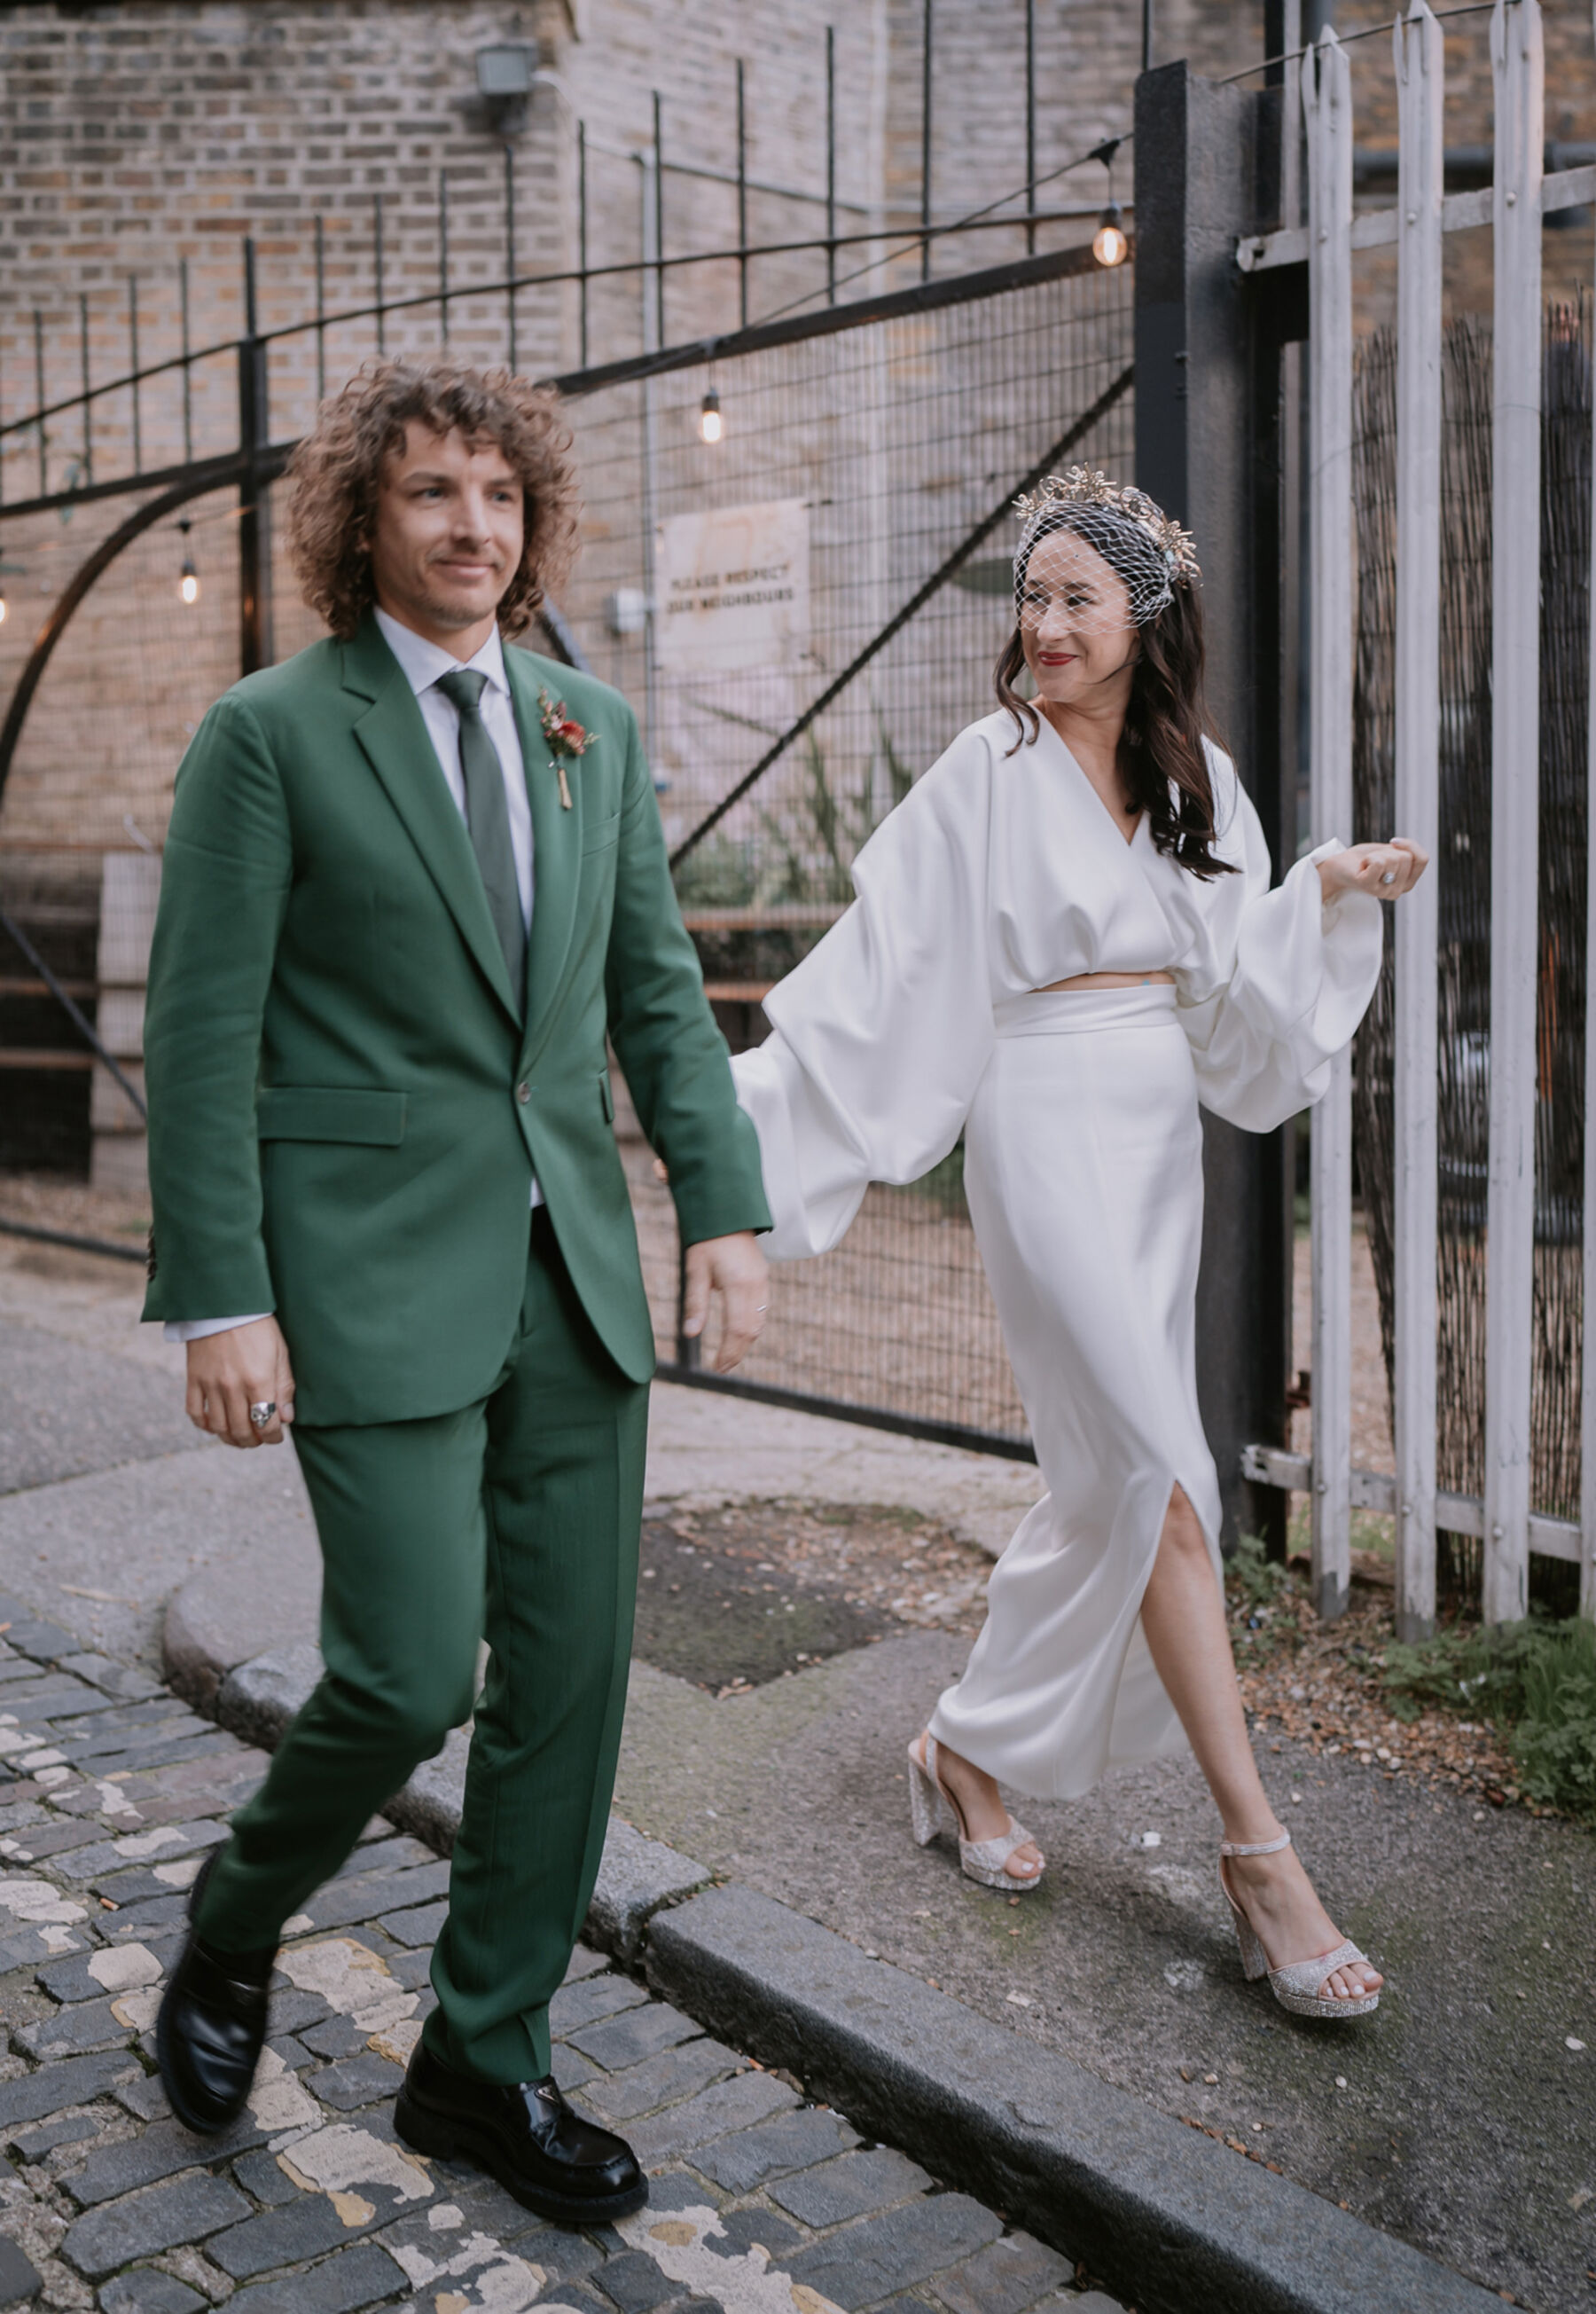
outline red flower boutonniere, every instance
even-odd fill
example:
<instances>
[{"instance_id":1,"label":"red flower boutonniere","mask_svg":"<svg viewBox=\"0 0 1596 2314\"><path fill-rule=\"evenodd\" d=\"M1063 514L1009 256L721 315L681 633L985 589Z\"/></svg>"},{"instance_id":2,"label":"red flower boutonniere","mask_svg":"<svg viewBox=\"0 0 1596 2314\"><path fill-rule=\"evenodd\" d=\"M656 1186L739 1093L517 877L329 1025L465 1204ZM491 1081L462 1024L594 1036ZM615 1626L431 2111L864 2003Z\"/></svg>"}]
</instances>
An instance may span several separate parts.
<instances>
[{"instance_id":1,"label":"red flower boutonniere","mask_svg":"<svg viewBox=\"0 0 1596 2314\"><path fill-rule=\"evenodd\" d=\"M596 737L567 714L565 702L553 700L546 688L541 687L538 694L543 735L551 751L558 774L561 808L571 809L572 798L566 773L566 761L582 758Z\"/></svg>"}]
</instances>

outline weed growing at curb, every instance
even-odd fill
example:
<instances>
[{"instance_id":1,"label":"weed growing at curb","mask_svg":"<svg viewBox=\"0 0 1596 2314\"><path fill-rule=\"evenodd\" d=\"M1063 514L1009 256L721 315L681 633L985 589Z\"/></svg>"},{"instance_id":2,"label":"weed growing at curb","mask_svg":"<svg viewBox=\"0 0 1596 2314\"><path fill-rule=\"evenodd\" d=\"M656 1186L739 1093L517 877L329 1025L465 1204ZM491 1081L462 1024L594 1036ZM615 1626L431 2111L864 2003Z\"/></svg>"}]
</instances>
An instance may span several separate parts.
<instances>
[{"instance_id":1,"label":"weed growing at curb","mask_svg":"<svg viewBox=\"0 0 1596 2314\"><path fill-rule=\"evenodd\" d=\"M1459 1712L1475 1712L1512 1727L1511 1748L1523 1791L1533 1799L1585 1817L1596 1816L1596 1625L1583 1617L1559 1622L1534 1615L1515 1624L1487 1628L1454 1627L1417 1646L1391 1642L1385 1651L1384 1679L1395 1717L1411 1725L1426 1703Z\"/></svg>"},{"instance_id":2,"label":"weed growing at curb","mask_svg":"<svg viewBox=\"0 0 1596 2314\"><path fill-rule=\"evenodd\" d=\"M1247 1710L1325 1756L1351 1755L1389 1778L1403 1773L1477 1790L1495 1806L1521 1801L1535 1813L1555 1813L1596 1823L1596 1625L1581 1617L1558 1621L1539 1612L1521 1623L1488 1629L1458 1621L1420 1646L1398 1642L1392 1626L1389 1573L1374 1552L1354 1551L1352 1595L1343 1619L1324 1624L1313 1612L1303 1565L1270 1561L1257 1538L1245 1537L1225 1568L1226 1599L1239 1683Z\"/></svg>"}]
</instances>

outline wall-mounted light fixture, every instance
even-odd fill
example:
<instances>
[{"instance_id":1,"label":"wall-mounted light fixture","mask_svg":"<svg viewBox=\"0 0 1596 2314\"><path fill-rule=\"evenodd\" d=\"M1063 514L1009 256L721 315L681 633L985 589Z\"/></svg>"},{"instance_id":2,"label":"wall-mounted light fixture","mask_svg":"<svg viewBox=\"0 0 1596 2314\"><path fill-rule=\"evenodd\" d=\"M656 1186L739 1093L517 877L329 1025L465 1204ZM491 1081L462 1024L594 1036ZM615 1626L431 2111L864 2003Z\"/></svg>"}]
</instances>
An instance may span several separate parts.
<instances>
[{"instance_id":1,"label":"wall-mounted light fixture","mask_svg":"<svg viewBox=\"0 0 1596 2314\"><path fill-rule=\"evenodd\" d=\"M183 539L183 553L180 570L179 594L184 605L193 605L199 598L200 584L189 544L189 535L191 526L190 518L180 519L178 526Z\"/></svg>"},{"instance_id":2,"label":"wall-mounted light fixture","mask_svg":"<svg viewBox=\"0 0 1596 2314\"><path fill-rule=\"evenodd\" d=\"M483 46L475 52L477 83L492 134L506 138L517 135L525 128L527 110L537 74L537 49L525 42L499 42Z\"/></svg>"}]
</instances>

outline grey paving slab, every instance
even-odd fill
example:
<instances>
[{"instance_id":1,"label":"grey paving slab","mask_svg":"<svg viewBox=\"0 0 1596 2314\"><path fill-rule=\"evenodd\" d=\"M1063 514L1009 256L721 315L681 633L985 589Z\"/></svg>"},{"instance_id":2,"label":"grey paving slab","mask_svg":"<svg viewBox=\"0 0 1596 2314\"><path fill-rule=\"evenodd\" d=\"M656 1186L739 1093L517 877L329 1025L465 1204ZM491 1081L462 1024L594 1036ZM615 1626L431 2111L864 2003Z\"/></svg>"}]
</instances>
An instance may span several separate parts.
<instances>
[{"instance_id":1,"label":"grey paving slab","mask_svg":"<svg viewBox=\"0 0 1596 2314\"><path fill-rule=\"evenodd\" d=\"M369 2034L350 2017L334 2013L300 2036L306 2049L320 2057L331 2061L354 2056L366 2047Z\"/></svg>"},{"instance_id":2,"label":"grey paving slab","mask_svg":"<svg viewBox=\"0 0 1596 2314\"><path fill-rule=\"evenodd\" d=\"M149 1674L94 1651L65 1656L60 1658L60 1667L66 1672L98 1685L113 1697L132 1700L152 1698L163 1691L162 1683Z\"/></svg>"},{"instance_id":3,"label":"grey paving slab","mask_svg":"<svg viewBox=\"0 0 1596 2314\"><path fill-rule=\"evenodd\" d=\"M858 2134L831 2111L802 2107L715 2142L698 2154L695 2165L731 2195L743 2196L776 2177L821 2163L859 2143Z\"/></svg>"},{"instance_id":4,"label":"grey paving slab","mask_svg":"<svg viewBox=\"0 0 1596 2314\"><path fill-rule=\"evenodd\" d=\"M204 2239L249 2214L249 2203L227 2180L198 2172L131 2195L93 2210L73 2221L62 2243L61 2254L69 2265L91 2280L100 2279L137 2258Z\"/></svg>"},{"instance_id":5,"label":"grey paving slab","mask_svg":"<svg viewBox=\"0 0 1596 2314\"><path fill-rule=\"evenodd\" d=\"M4 1618L8 1642L13 1650L33 1658L40 1664L56 1663L76 1645L71 1631L45 1614L28 1614L8 1599L5 1603Z\"/></svg>"},{"instance_id":6,"label":"grey paving slab","mask_svg":"<svg viewBox=\"0 0 1596 2314\"><path fill-rule=\"evenodd\" d=\"M36 2161L57 2148L96 2136L101 2124L93 2115L84 2114L60 2118L16 2133L7 2140L21 2160L27 2162Z\"/></svg>"},{"instance_id":7,"label":"grey paving slab","mask_svg":"<svg viewBox=\"0 0 1596 2314\"><path fill-rule=\"evenodd\" d=\"M7 2236L0 2235L0 2307L15 2306L31 2299L41 2285L42 2276L21 2246Z\"/></svg>"},{"instance_id":8,"label":"grey paving slab","mask_svg":"<svg viewBox=\"0 0 1596 2314\"><path fill-rule=\"evenodd\" d=\"M613 2300L622 2314L651 2314L651 2310L682 2295L679 2284L668 2278L657 2262L643 2253L616 2255L605 2260L602 2271L602 2286L606 2296Z\"/></svg>"},{"instance_id":9,"label":"grey paving slab","mask_svg":"<svg viewBox=\"0 0 1596 2314\"><path fill-rule=\"evenodd\" d=\"M588 2102L615 2127L666 2104L676 2102L744 2068L746 2061L722 2043L702 2036L669 2048L643 2062L619 2072L604 2073L589 2065Z\"/></svg>"},{"instance_id":10,"label":"grey paving slab","mask_svg":"<svg viewBox=\"0 0 1596 2314\"><path fill-rule=\"evenodd\" d=\"M288 2177L277 2156L269 2151L258 2151L244 2154L233 2164L234 2178L256 2202L267 2207L278 2207L293 2201L302 2190Z\"/></svg>"},{"instance_id":11,"label":"grey paving slab","mask_svg":"<svg viewBox=\"0 0 1596 2314\"><path fill-rule=\"evenodd\" d=\"M952 2193L904 2204L897 2209L857 2220L790 2258L788 2269L793 2279L847 2310L875 2303L966 2259L977 2248L998 2238L1002 2226L992 2212L967 2196Z\"/></svg>"},{"instance_id":12,"label":"grey paving slab","mask_svg":"<svg viewBox=\"0 0 1596 2314\"><path fill-rule=\"evenodd\" d=\"M135 2075L142 2070L127 2052L116 2051L59 2062L0 2084L0 2129L5 2129L85 2103L103 2094L119 2080Z\"/></svg>"},{"instance_id":13,"label":"grey paving slab","mask_svg":"<svg viewBox=\"0 0 1596 2314\"><path fill-rule=\"evenodd\" d=\"M359 2244L311 2268L308 2272L257 2283L238 2292L227 2303L240 2314L348 2314L386 2299L405 2286L407 2277L390 2256L376 2244Z\"/></svg>"},{"instance_id":14,"label":"grey paving slab","mask_svg":"<svg viewBox=\"0 0 1596 2314\"><path fill-rule=\"evenodd\" d=\"M642 2166L648 2168L796 2106L798 2101L794 2092L765 2073L750 2071L719 2083L629 2128L627 2134Z\"/></svg>"},{"instance_id":15,"label":"grey paving slab","mask_svg":"<svg viewBox=\"0 0 1596 2314\"><path fill-rule=\"evenodd\" d=\"M565 2037L590 2024L648 2002L648 1989L632 1979L612 1973L590 1974L577 1983L569 1978L556 1992L550 2004L550 2027L556 2037Z\"/></svg>"},{"instance_id":16,"label":"grey paving slab","mask_svg":"<svg viewBox=\"0 0 1596 2314\"><path fill-rule=\"evenodd\" d=\"M812 2228L824 2229L929 2190L932 2182L927 2172L903 2154L885 2146L861 2151L851 2151L772 2184L769 2189L773 2199Z\"/></svg>"},{"instance_id":17,"label":"grey paving slab","mask_svg":"<svg viewBox=\"0 0 1596 2314\"><path fill-rule=\"evenodd\" d=\"M436 1859L425 1865L384 1873L362 1874L329 1884L308 1899L304 1911L318 1929L325 1930L371 1918L446 1894L449 1866Z\"/></svg>"},{"instance_id":18,"label":"grey paving slab","mask_svg":"<svg viewBox=\"0 0 1596 2314\"><path fill-rule=\"evenodd\" d=\"M389 1936L405 1946L430 1947L441 1931L447 1912L446 1901L439 1901L380 1915L378 1923Z\"/></svg>"},{"instance_id":19,"label":"grey paving slab","mask_svg":"<svg viewBox=\"0 0 1596 2314\"><path fill-rule=\"evenodd\" d=\"M597 2068L567 2044L555 2043L551 2051L552 2074L558 2085L568 2096L595 2080L604 2078Z\"/></svg>"},{"instance_id":20,"label":"grey paving slab","mask_svg":"<svg viewBox=\"0 0 1596 2314\"><path fill-rule=\"evenodd\" d=\"M103 2314L194 2314L208 2306L209 2301L174 2276L154 2267L143 2267L116 2277L101 2288L96 2302Z\"/></svg>"},{"instance_id":21,"label":"grey paving slab","mask_svg":"<svg viewBox=\"0 0 1596 2314\"><path fill-rule=\"evenodd\" d=\"M299 2195L291 2202L252 2216L218 2234L207 2243L207 2255L237 2283L251 2279L279 2266L308 2261L348 2240L350 2230L331 2200L323 2195Z\"/></svg>"},{"instance_id":22,"label":"grey paving slab","mask_svg":"<svg viewBox=\"0 0 1596 2314\"><path fill-rule=\"evenodd\" d=\"M265 2133L247 2115L220 2136L200 2141L170 2116L153 2124L138 2135L93 2151L80 2170L62 2176L65 2189L82 2208L93 2207L200 2165L209 2165L260 2142Z\"/></svg>"},{"instance_id":23,"label":"grey paving slab","mask_svg":"<svg viewBox=\"0 0 1596 2314\"><path fill-rule=\"evenodd\" d=\"M759 2248L779 2263L784 2263L789 2256L803 2247L807 2238L804 2232L777 2212L756 2204L753 2206L721 2213L719 2232L706 2237L705 2246L713 2255L731 2260L745 2257L751 2248Z\"/></svg>"},{"instance_id":24,"label":"grey paving slab","mask_svg":"<svg viewBox=\"0 0 1596 2314\"><path fill-rule=\"evenodd\" d=\"M12 2044L24 2054L38 2059L55 2059L129 2044L134 2036L131 2028L113 2013L114 2000L109 1997L64 2007L53 2015L14 2029Z\"/></svg>"},{"instance_id":25,"label":"grey paving slab","mask_svg":"<svg viewBox=\"0 0 1596 2314\"><path fill-rule=\"evenodd\" d=\"M955 2314L1021 2314L1069 2282L1072 2270L1067 2261L1030 2235L1016 2231L989 2242L962 2265L936 2275L935 2294ZM1071 2314L1080 2314L1079 2301Z\"/></svg>"},{"instance_id":26,"label":"grey paving slab","mask_svg":"<svg viewBox=\"0 0 1596 2314\"><path fill-rule=\"evenodd\" d=\"M314 2094L324 2103L343 2113L384 2099L392 2099L403 2079L402 2069L373 2053L367 2052L319 2070L311 2080Z\"/></svg>"},{"instance_id":27,"label":"grey paving slab","mask_svg":"<svg viewBox=\"0 0 1596 2314\"><path fill-rule=\"evenodd\" d=\"M680 2042L697 2037L702 2029L698 2023L663 2002L651 2001L563 2035L567 2040L607 2070L619 2071L635 2064Z\"/></svg>"}]
</instances>

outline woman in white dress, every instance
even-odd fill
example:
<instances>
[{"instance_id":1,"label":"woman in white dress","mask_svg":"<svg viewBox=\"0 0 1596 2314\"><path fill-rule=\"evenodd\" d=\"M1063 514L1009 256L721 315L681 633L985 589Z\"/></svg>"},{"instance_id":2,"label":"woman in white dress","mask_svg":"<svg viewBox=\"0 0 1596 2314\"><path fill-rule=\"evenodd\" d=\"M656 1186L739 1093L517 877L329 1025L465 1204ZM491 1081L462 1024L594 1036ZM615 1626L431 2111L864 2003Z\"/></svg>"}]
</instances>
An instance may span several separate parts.
<instances>
[{"instance_id":1,"label":"woman in white dress","mask_svg":"<svg viewBox=\"0 0 1596 2314\"><path fill-rule=\"evenodd\" d=\"M1321 1095L1374 990L1381 953L1380 897L1409 890L1426 863L1413 843L1319 846L1274 889L1259 820L1230 761L1204 730L1198 571L1190 538L1141 493L1076 467L1027 501L1016 569L1016 631L997 668L999 710L963 731L858 855L855 904L766 1002L772 1035L735 1063L740 1100L759 1131L776 1259L818 1254L839 1242L871 1181L910 1183L964 1140L968 1206L1048 1490L1023 1521L991 1577L985 1629L909 1755L916 1837L930 1840L947 1811L970 1876L1007 1890L1035 1886L1044 1860L998 1788L1057 1799L1086 1793L1107 1769L1192 1745L1223 1820L1220 1869L1249 1978L1267 1972L1277 1998L1301 2014L1360 2015L1375 2007L1380 1974L1331 1924L1267 1800L1252 1758L1223 1613L1217 1476L1197 1413L1194 1317L1203 1203L1199 1104L1251 1130L1267 1131ZM1035 705L1011 688L1028 667Z\"/></svg>"}]
</instances>

